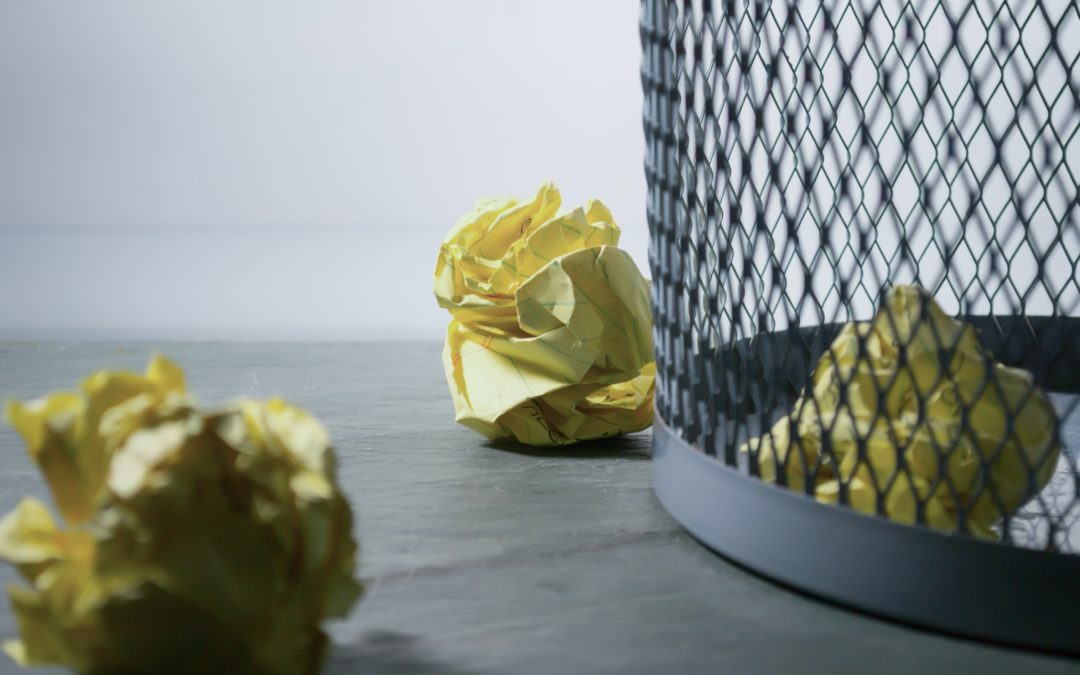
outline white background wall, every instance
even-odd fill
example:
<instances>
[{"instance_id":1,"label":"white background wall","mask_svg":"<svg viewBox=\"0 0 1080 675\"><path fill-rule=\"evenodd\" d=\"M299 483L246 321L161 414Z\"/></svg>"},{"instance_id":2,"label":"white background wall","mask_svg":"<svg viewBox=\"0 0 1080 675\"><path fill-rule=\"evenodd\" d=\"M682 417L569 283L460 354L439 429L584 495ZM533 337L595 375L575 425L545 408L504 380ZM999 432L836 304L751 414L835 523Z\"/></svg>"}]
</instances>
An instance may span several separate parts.
<instances>
[{"instance_id":1,"label":"white background wall","mask_svg":"<svg viewBox=\"0 0 1080 675\"><path fill-rule=\"evenodd\" d=\"M160 2L140 0L7 0L0 4L0 338L281 339L440 339L448 318L431 297L430 282L438 245L445 231L482 194L528 194L547 177L558 182L569 205L597 196L610 205L624 230L623 246L647 267L637 0L433 0L413 2L255 0Z\"/></svg>"}]
</instances>

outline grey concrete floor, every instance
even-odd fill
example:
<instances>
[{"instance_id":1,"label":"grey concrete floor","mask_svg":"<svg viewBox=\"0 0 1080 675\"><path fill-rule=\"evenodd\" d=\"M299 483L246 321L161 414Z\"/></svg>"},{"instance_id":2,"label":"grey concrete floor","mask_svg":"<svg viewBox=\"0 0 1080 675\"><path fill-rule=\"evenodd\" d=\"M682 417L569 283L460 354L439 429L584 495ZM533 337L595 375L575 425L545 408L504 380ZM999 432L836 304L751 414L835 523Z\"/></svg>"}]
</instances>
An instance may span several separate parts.
<instances>
[{"instance_id":1,"label":"grey concrete floor","mask_svg":"<svg viewBox=\"0 0 1080 675\"><path fill-rule=\"evenodd\" d=\"M370 589L350 617L328 628L336 642L327 673L509 673L954 673L1080 673L1080 662L1000 648L922 632L824 604L772 584L713 555L683 533L658 504L650 489L649 434L556 450L493 445L454 423L436 344L116 344L0 343L0 397L30 397L67 387L101 366L141 370L155 347L186 367L190 388L207 404L235 397L282 395L320 417L335 439L340 461L340 480L355 509L362 552L360 573ZM17 435L6 427L0 430L0 511L8 512L24 494L48 496ZM15 623L5 603L0 611L0 638L14 635ZM0 674L19 670L0 655ZM10 584L17 576L4 567L0 580Z\"/></svg>"}]
</instances>

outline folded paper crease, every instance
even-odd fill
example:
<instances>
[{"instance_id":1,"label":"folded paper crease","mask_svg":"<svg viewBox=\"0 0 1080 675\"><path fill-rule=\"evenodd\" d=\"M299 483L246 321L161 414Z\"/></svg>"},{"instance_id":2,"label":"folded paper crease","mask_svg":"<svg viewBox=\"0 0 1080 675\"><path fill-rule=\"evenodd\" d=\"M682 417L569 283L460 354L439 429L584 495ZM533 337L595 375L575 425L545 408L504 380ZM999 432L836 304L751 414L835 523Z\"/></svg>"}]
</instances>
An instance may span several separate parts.
<instances>
[{"instance_id":1,"label":"folded paper crease","mask_svg":"<svg viewBox=\"0 0 1080 675\"><path fill-rule=\"evenodd\" d=\"M628 254L617 247L620 231L608 209L597 200L560 215L561 198L555 186L546 182L528 202L507 197L480 199L472 212L460 218L442 243L434 276L435 298L452 315L442 356L458 422L490 438L511 438L532 445L558 445L641 430L651 425L655 369L652 352L652 326L648 284Z\"/></svg>"}]
</instances>

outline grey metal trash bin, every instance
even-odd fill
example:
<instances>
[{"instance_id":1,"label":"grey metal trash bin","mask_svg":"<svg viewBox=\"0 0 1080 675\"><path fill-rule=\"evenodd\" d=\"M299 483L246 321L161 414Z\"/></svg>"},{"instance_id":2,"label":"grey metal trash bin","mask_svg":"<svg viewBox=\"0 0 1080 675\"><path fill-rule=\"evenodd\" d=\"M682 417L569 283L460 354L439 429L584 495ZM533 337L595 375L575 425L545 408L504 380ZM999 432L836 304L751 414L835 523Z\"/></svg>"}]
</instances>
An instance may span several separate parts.
<instances>
[{"instance_id":1,"label":"grey metal trash bin","mask_svg":"<svg viewBox=\"0 0 1080 675\"><path fill-rule=\"evenodd\" d=\"M721 0L643 0L641 7L642 73L657 366L655 488L663 504L696 537L725 556L796 588L860 609L943 631L1035 648L1080 654L1080 222L1080 4L1075 0ZM791 441L785 457L763 457L765 435L801 400L817 405L812 370L848 322L870 320L897 284L918 284L949 315L972 324L986 362L984 392L1008 402L989 359L1030 372L1030 390L1002 406L1000 448L983 451L960 487L951 466L965 439L987 437L967 398L959 404L954 434L932 447L938 475L915 475L907 440L895 440L888 476L871 471L869 501L854 509L854 473L842 471L832 430L819 420L821 442L811 466L800 441ZM1049 433L1055 452L1029 455L1011 467L1024 493L1005 499L995 481L1008 448L1020 447L1021 414L1044 391L1057 414ZM857 468L869 466L869 436L857 430L851 445ZM907 485L908 523L887 506L896 485ZM976 535L976 512L997 507L991 527ZM831 476L835 497L824 499L812 476ZM939 344L945 380L958 346ZM870 427L883 418L890 385L883 385ZM911 409L917 424L929 419L921 392ZM786 478L797 449L806 464L793 481ZM839 376L839 400L852 400L852 381ZM906 372L911 347L901 344L899 372ZM859 358L869 358L865 337L857 338ZM950 505L944 528L938 497Z\"/></svg>"}]
</instances>

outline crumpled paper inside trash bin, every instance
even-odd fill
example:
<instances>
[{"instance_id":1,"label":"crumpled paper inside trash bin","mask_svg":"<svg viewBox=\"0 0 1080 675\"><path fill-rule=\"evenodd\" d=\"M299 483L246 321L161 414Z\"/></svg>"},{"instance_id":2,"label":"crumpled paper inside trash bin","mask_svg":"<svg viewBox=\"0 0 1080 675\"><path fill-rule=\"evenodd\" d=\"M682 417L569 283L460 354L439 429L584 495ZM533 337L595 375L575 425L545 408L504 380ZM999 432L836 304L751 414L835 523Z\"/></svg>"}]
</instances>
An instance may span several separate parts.
<instances>
[{"instance_id":1,"label":"crumpled paper inside trash bin","mask_svg":"<svg viewBox=\"0 0 1080 675\"><path fill-rule=\"evenodd\" d=\"M528 202L509 197L483 199L449 231L440 249L434 280L437 301L452 314L443 355L444 367L454 402L457 421L493 439L511 437L531 445L558 445L641 430L651 425L655 367L653 362L649 286L628 254L617 248L620 232L609 210L597 200L560 215L560 193L548 182Z\"/></svg>"},{"instance_id":2,"label":"crumpled paper inside trash bin","mask_svg":"<svg viewBox=\"0 0 1080 675\"><path fill-rule=\"evenodd\" d=\"M909 524L917 522L917 508L923 508L925 521L931 528L949 532L960 531L961 514L967 531L982 538L995 539L994 523L1019 508L1045 486L1055 468L1060 448L1054 440L1057 421L1054 409L1029 372L995 363L978 342L974 327L946 315L923 288L895 286L871 322L846 324L816 366L809 390L795 402L792 412L775 423L770 432L749 441L740 450L756 452L763 481L784 481L790 489L812 492L820 502L836 503L844 487L850 507L866 513L878 513L878 495L882 495L882 513L891 519Z\"/></svg>"},{"instance_id":3,"label":"crumpled paper inside trash bin","mask_svg":"<svg viewBox=\"0 0 1080 675\"><path fill-rule=\"evenodd\" d=\"M0 557L15 565L29 586L13 585L9 590L21 638L4 644L4 650L22 665L59 664L84 673L223 673L313 674L318 671L329 642L319 626L324 617L344 616L362 591L354 575L356 551L350 508L336 486L334 456L326 431L312 416L280 400L243 400L216 410L201 410L187 393L181 369L162 357L154 357L145 374L99 371L83 381L81 391L57 393L37 401L8 403L7 415L46 479L61 519L35 498L26 498L0 522Z\"/></svg>"}]
</instances>

